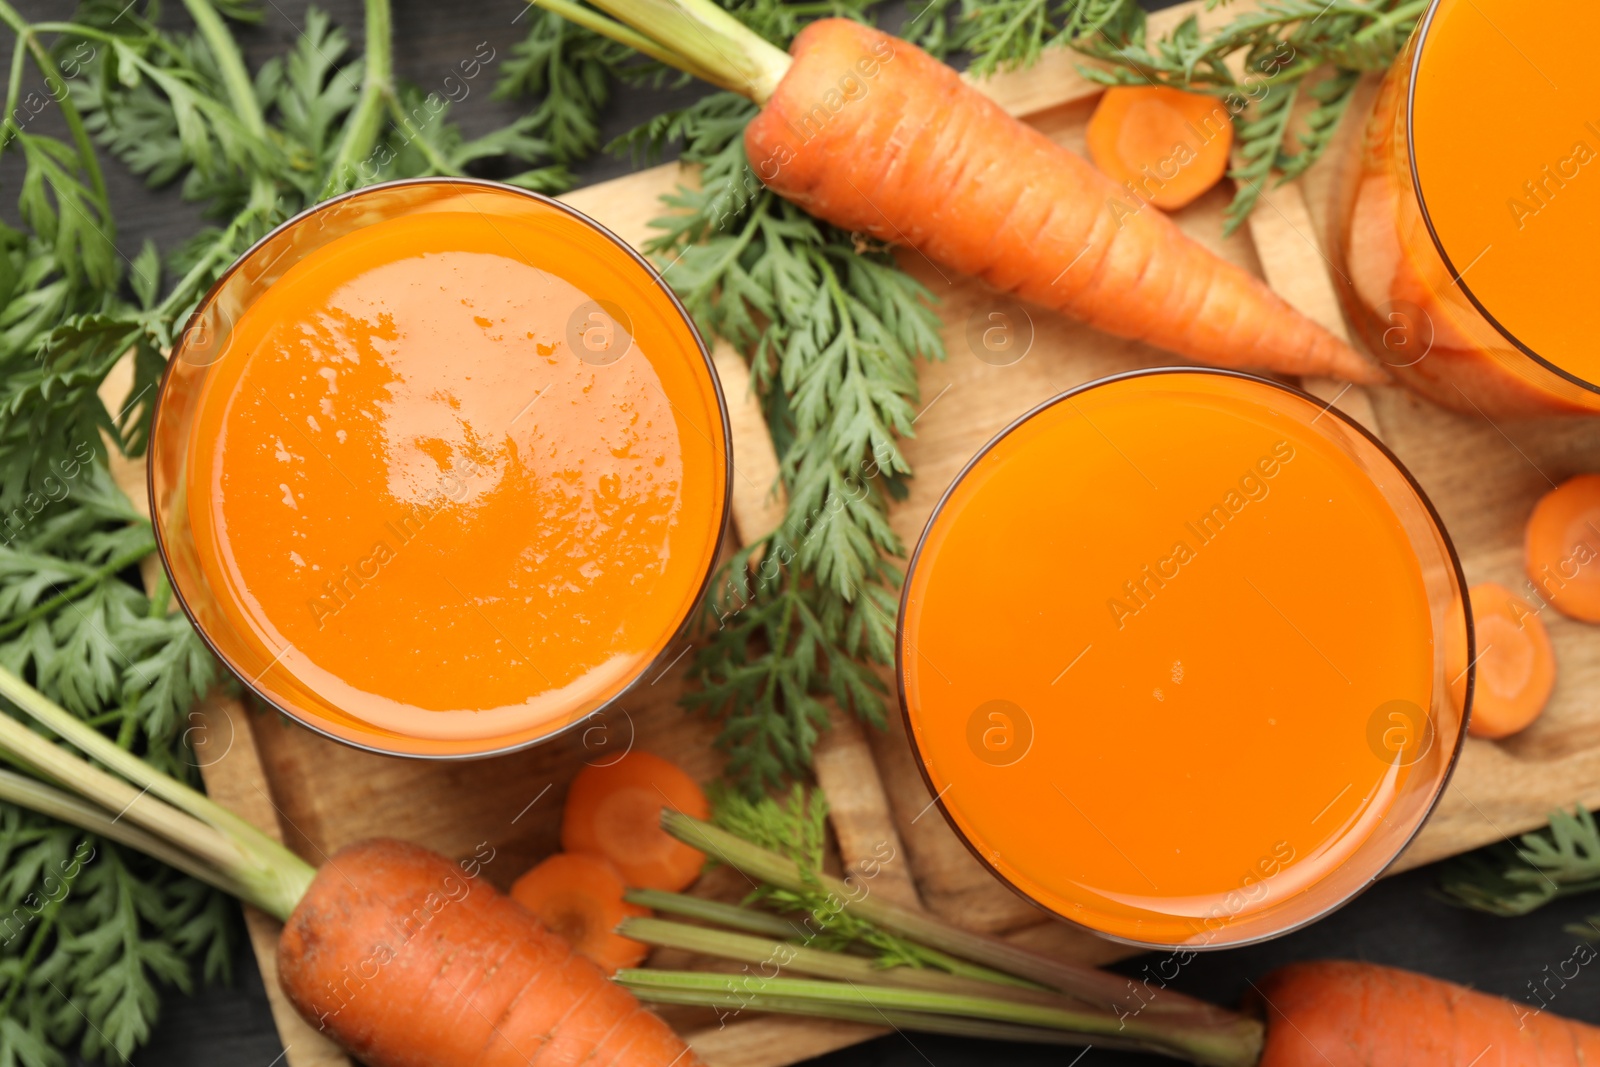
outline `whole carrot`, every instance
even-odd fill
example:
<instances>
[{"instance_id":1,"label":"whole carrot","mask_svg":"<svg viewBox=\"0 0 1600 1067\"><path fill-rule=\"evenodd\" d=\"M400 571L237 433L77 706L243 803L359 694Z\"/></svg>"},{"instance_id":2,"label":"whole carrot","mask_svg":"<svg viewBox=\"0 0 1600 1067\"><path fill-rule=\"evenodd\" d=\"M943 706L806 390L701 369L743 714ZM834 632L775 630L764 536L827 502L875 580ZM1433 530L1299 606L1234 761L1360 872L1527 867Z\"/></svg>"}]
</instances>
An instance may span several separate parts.
<instances>
[{"instance_id":1,"label":"whole carrot","mask_svg":"<svg viewBox=\"0 0 1600 1067\"><path fill-rule=\"evenodd\" d=\"M850 20L822 19L800 31L786 55L710 0L593 0L605 15L573 0L529 0L660 61L752 99L764 109L745 129L744 146L751 166L767 187L831 224L917 250L931 260L1104 330L1219 366L1263 368L1289 374L1336 376L1367 384L1387 380L1379 368L1287 304L1257 278L1190 240L1138 188L1119 185L1078 156L1010 116L947 66L911 44Z\"/></svg>"},{"instance_id":2,"label":"whole carrot","mask_svg":"<svg viewBox=\"0 0 1600 1067\"><path fill-rule=\"evenodd\" d=\"M1574 1067L1600 1063L1600 1029L1501 998L1479 993L1451 983L1392 968L1356 962L1328 961L1290 965L1273 973L1260 983L1254 995L1268 1018L1267 1039L1258 1067L1400 1067Z\"/></svg>"},{"instance_id":3,"label":"whole carrot","mask_svg":"<svg viewBox=\"0 0 1600 1067\"><path fill-rule=\"evenodd\" d=\"M433 852L395 840L372 840L350 846L335 854L319 871L285 925L277 950L280 984L300 1013L372 1067L526 1067L663 1067L698 1063L674 1031L519 905Z\"/></svg>"},{"instance_id":4,"label":"whole carrot","mask_svg":"<svg viewBox=\"0 0 1600 1067\"><path fill-rule=\"evenodd\" d=\"M746 152L759 178L774 191L834 225L914 248L933 260L1103 330L1216 365L1266 368L1289 374L1331 375L1359 382L1382 382L1384 374L1327 331L1294 310L1260 280L1187 238L1170 219L1072 153L1012 117L946 66L913 45L852 21L831 18L808 25L792 43L793 62L745 133Z\"/></svg>"}]
</instances>

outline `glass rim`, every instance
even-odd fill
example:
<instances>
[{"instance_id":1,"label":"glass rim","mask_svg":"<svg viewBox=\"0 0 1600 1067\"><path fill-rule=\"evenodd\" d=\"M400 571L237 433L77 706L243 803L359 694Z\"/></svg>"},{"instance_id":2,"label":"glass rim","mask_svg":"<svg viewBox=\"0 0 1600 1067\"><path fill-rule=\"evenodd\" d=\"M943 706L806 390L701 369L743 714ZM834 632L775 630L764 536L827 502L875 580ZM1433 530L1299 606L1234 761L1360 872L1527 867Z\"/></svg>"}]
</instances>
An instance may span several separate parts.
<instances>
[{"instance_id":1,"label":"glass rim","mask_svg":"<svg viewBox=\"0 0 1600 1067\"><path fill-rule=\"evenodd\" d=\"M1593 393L1600 393L1600 383L1591 382L1574 374L1541 355L1521 340L1492 313L1467 283L1445 247L1429 209L1417 162L1415 139L1415 98L1424 48L1436 14L1444 0L1431 0L1429 7L1417 26L1405 102L1406 128L1406 152L1413 190L1426 231L1453 281L1474 308L1509 344L1536 363L1574 385Z\"/></svg>"},{"instance_id":2,"label":"glass rim","mask_svg":"<svg viewBox=\"0 0 1600 1067\"><path fill-rule=\"evenodd\" d=\"M1430 819L1449 784L1463 751L1472 709L1476 675L1475 634L1467 583L1458 553L1434 505L1408 469L1374 433L1333 404L1295 387L1258 375L1230 369L1201 366L1169 365L1131 370L1103 376L1056 394L1031 408L1001 429L965 463L936 502L908 562L900 594L895 646L896 689L903 723L919 774L950 829L984 869L1009 890L1048 915L1110 942L1149 951L1215 951L1239 948L1276 939L1310 925L1341 909L1372 886L1404 854ZM957 823L930 774L924 754L916 740L906 688L905 621L914 575L928 537L958 487L1003 440L1049 409L1092 390L1126 380L1181 374L1197 374L1237 379L1269 387L1322 408L1372 444L1405 481L1420 503L1443 545L1465 605L1466 651L1467 665L1463 716L1448 760L1419 819L1387 859L1364 882L1310 916L1283 927L1242 939L1210 943L1146 941L1105 931L1072 918L1030 895L994 866Z\"/></svg>"},{"instance_id":3,"label":"glass rim","mask_svg":"<svg viewBox=\"0 0 1600 1067\"><path fill-rule=\"evenodd\" d=\"M550 196L508 184L476 178L437 176L380 182L349 191L307 207L263 235L222 272L196 304L164 366L152 405L151 435L146 460L146 489L156 550L163 573L188 622L210 652L256 699L314 733L340 744L377 755L427 761L469 761L506 755L548 743L585 725L629 695L652 670L661 663L677 639L687 631L711 586L727 536L732 504L734 462L728 405L709 349L691 315L655 267L645 257L606 226L582 212ZM325 210L362 196L406 186L461 186L513 194L556 209L609 240L645 271L648 278L667 298L687 328L709 377L722 430L724 474L720 515L707 569L687 608L665 646L619 690L590 711L545 734L498 747L458 752L423 752L401 751L347 738L272 699L244 675L220 649L198 619L173 576L155 492L156 464L150 460L158 439L155 429L168 394L172 370L184 338L232 277L258 250L286 231Z\"/></svg>"}]
</instances>

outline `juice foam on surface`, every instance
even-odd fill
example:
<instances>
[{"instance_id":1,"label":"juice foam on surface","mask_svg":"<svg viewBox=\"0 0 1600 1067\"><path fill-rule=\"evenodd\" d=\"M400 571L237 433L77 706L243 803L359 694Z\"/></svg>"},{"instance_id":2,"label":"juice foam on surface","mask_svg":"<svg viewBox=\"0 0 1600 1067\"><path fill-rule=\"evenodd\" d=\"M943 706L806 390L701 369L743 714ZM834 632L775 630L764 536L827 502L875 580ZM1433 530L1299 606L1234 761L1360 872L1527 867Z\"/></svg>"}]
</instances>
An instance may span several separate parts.
<instances>
[{"instance_id":1,"label":"juice foam on surface","mask_svg":"<svg viewBox=\"0 0 1600 1067\"><path fill-rule=\"evenodd\" d=\"M709 373L691 335L642 269L606 239L559 212L495 215L492 197L477 195L472 210L439 210L382 221L340 238L295 265L238 319L225 355L207 379L191 441L187 506L207 581L234 623L278 659L257 686L390 734L445 740L501 737L565 725L616 693L657 655L693 604L715 549L723 500L722 428ZM575 351L598 297L627 310L604 356Z\"/></svg>"}]
</instances>

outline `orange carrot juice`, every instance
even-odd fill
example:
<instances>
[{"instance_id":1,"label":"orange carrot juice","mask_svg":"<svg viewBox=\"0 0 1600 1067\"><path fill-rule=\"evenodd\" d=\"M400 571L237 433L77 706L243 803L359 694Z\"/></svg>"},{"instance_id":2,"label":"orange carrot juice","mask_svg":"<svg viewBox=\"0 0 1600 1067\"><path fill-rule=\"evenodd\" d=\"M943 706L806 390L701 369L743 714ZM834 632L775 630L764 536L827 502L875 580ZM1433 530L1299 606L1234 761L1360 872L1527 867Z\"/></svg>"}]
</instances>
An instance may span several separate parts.
<instances>
[{"instance_id":1,"label":"orange carrot juice","mask_svg":"<svg viewBox=\"0 0 1600 1067\"><path fill-rule=\"evenodd\" d=\"M1592 293L1592 254L1600 235L1600 72L1587 43L1600 31L1600 6L1581 0L1561 0L1538 9L1547 19L1529 20L1527 5L1516 0L1437 0L1380 89L1360 154L1348 177L1341 244L1352 314L1371 346L1404 382L1443 404L1470 412L1515 415L1600 412L1600 355L1592 341L1600 324L1600 305Z\"/></svg>"},{"instance_id":2,"label":"orange carrot juice","mask_svg":"<svg viewBox=\"0 0 1600 1067\"><path fill-rule=\"evenodd\" d=\"M1228 944L1283 931L1329 908L1369 881L1409 838L1442 786L1460 730L1461 710L1451 699L1445 662L1469 646L1453 555L1416 488L1371 440L1309 398L1255 378L1174 370L1112 379L1049 403L1002 435L966 469L928 524L907 582L900 664L906 718L932 792L975 854L1015 889L1049 910L1114 937L1144 944Z\"/></svg>"},{"instance_id":3,"label":"orange carrot juice","mask_svg":"<svg viewBox=\"0 0 1600 1067\"><path fill-rule=\"evenodd\" d=\"M555 204L492 185L434 183L436 195L353 226L302 255L242 310L191 397L180 516L209 610L196 618L236 670L275 704L338 736L388 750L444 755L495 750L549 735L618 696L667 646L693 609L717 551L726 494L726 441L716 386L698 338L653 274L605 232Z\"/></svg>"}]
</instances>

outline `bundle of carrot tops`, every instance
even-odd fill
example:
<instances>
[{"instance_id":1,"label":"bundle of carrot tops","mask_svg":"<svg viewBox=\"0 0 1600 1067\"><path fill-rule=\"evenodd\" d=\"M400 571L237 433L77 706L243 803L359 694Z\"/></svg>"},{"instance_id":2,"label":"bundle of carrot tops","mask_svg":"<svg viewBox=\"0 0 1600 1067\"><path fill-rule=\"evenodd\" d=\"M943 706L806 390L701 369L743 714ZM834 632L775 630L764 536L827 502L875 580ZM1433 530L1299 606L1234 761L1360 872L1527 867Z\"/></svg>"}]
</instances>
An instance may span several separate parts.
<instances>
[{"instance_id":1,"label":"bundle of carrot tops","mask_svg":"<svg viewBox=\"0 0 1600 1067\"><path fill-rule=\"evenodd\" d=\"M1122 979L1041 959L889 906L821 873L819 860L669 810L666 832L763 883L768 910L711 908L656 888L623 902L698 919L698 926L633 915L621 936L739 960L776 952L794 977L753 978L734 994L702 977L624 970L614 984L527 909L483 885L474 868L392 841L353 846L318 872L198 792L192 709L219 674L158 575L147 589L137 567L155 548L149 523L109 478L108 462L144 453L156 380L191 308L237 256L277 224L326 197L377 180L470 173L554 193L599 145L599 115L615 85L702 79L721 90L650 122L613 146L646 155L674 143L700 179L667 199L653 248L700 325L748 357L779 456L790 511L777 533L743 549L715 587L707 614L728 621L697 656L691 706L723 721L731 780L751 796L804 771L831 697L870 723L885 713L875 664L890 660L901 545L884 518L911 472L896 443L914 423L917 360L943 355L928 292L898 266L888 246L909 244L950 267L1000 281L1036 302L1194 358L1375 381L1375 367L1295 314L1257 281L1181 237L1154 201L1111 235L1080 217L1052 243L995 214L1030 187L1040 207L1131 192L999 113L938 60L961 52L977 74L1032 62L1047 46L1078 49L1106 84L1189 89L1224 102L1238 149L1236 223L1272 172L1300 174L1325 147L1360 73L1388 63L1425 5L1411 0L1277 0L1205 35L1192 19L1153 42L1134 0L915 1L900 38L876 32L868 0L605 3L548 0L504 56L484 41L433 90L397 79L390 0L364 0L363 46L313 6L288 49L252 66L239 44L265 16L250 0L186 0L173 12L139 0L86 0L68 17L31 18L0 0L0 19L13 35L0 153L18 199L0 234L0 640L0 752L16 770L0 772L0 1062L122 1061L150 1035L161 986L224 973L233 950L232 896L286 919L284 969L301 1010L371 1064L528 1061L531 1042L579 1060L669 1064L684 1056L680 1041L634 997L913 1023L950 1032L1137 1045L1205 1063L1293 1063L1291 1028L1171 996L1134 1013ZM796 144L782 133L839 83L829 61L847 53L857 85L875 79L874 108L897 108L906 127L933 131L950 117L928 111L936 89L975 131L965 152L998 168L935 227L929 195L949 199L960 158L882 191L885 162L859 144L866 108ZM1359 1037L1371 1021L1352 1005L1381 985L1412 1011L1447 1011L1470 993L1389 972L1308 969L1266 984L1267 1014ZM175 248L120 246L112 167L193 201L206 223ZM469 138L449 114L481 77L529 105L512 123ZM428 983L448 957L478 1016L443 1015ZM109 408L100 386L130 352L133 387ZM746 565L756 551L782 561L773 580L755 581ZM822 908L826 937L796 934L795 917ZM850 479L869 462L877 473L864 495ZM1191 289L1158 291L1160 279L1189 278ZM1552 1015L1529 1033L1568 1033Z\"/></svg>"}]
</instances>

